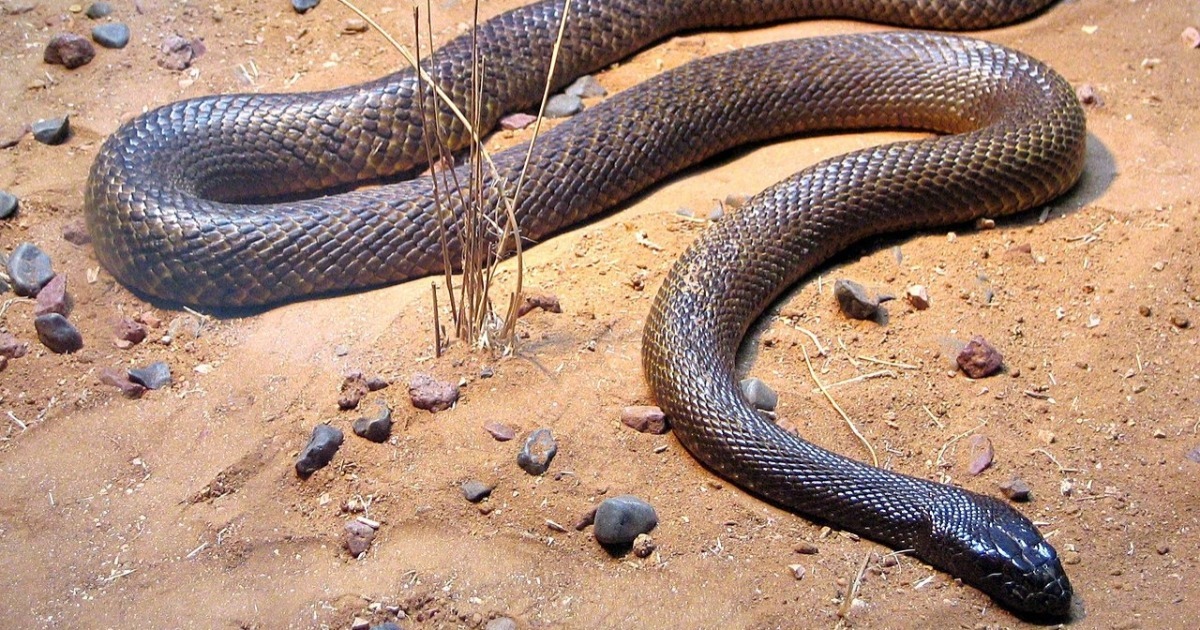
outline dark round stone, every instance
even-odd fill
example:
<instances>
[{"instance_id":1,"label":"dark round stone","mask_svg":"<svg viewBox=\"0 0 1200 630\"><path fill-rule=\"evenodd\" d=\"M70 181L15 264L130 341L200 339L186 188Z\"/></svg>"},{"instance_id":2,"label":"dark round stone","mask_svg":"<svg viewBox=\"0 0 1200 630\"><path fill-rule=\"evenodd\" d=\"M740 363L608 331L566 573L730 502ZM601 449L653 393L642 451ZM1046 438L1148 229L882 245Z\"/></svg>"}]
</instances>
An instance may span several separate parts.
<instances>
[{"instance_id":1,"label":"dark round stone","mask_svg":"<svg viewBox=\"0 0 1200 630\"><path fill-rule=\"evenodd\" d=\"M62 65L68 69L75 69L90 62L95 57L95 49L91 42L79 35L72 33L59 33L52 37L44 50L43 59L45 63Z\"/></svg>"},{"instance_id":2,"label":"dark round stone","mask_svg":"<svg viewBox=\"0 0 1200 630\"><path fill-rule=\"evenodd\" d=\"M80 350L83 346L83 339L78 330L64 317L58 313L49 313L35 318L34 323L39 339L44 346L56 353L70 353Z\"/></svg>"},{"instance_id":3,"label":"dark round stone","mask_svg":"<svg viewBox=\"0 0 1200 630\"><path fill-rule=\"evenodd\" d=\"M47 254L31 243L26 242L17 246L10 256L7 262L7 272L13 284L14 292L21 296L34 297L54 276L51 260Z\"/></svg>"},{"instance_id":4,"label":"dark round stone","mask_svg":"<svg viewBox=\"0 0 1200 630\"><path fill-rule=\"evenodd\" d=\"M94 2L85 10L85 15L89 18L94 20L106 17L112 13L113 9L110 3L106 2Z\"/></svg>"},{"instance_id":5,"label":"dark round stone","mask_svg":"<svg viewBox=\"0 0 1200 630\"><path fill-rule=\"evenodd\" d=\"M361 417L355 421L352 427L354 433L359 436L372 442L381 443L385 442L389 439L393 425L391 409L383 402L374 416L367 416Z\"/></svg>"},{"instance_id":6,"label":"dark round stone","mask_svg":"<svg viewBox=\"0 0 1200 630\"><path fill-rule=\"evenodd\" d=\"M315 427L309 442L299 455L295 464L295 468L298 475L305 478L327 465L332 459L342 444L344 437L341 431L329 425L322 424Z\"/></svg>"},{"instance_id":7,"label":"dark round stone","mask_svg":"<svg viewBox=\"0 0 1200 630\"><path fill-rule=\"evenodd\" d=\"M128 26L122 23L108 23L95 26L92 30L92 37L94 41L105 48L114 49L119 49L123 48L128 44L130 37L130 30Z\"/></svg>"},{"instance_id":8,"label":"dark round stone","mask_svg":"<svg viewBox=\"0 0 1200 630\"><path fill-rule=\"evenodd\" d=\"M320 0L292 0L292 5L295 11L302 14L315 7L319 4Z\"/></svg>"},{"instance_id":9,"label":"dark round stone","mask_svg":"<svg viewBox=\"0 0 1200 630\"><path fill-rule=\"evenodd\" d=\"M655 528L658 522L658 517L653 507L644 501L631 495L622 495L605 500L599 505L596 511L594 525L594 535L597 541L606 545L631 544L639 534L648 533Z\"/></svg>"},{"instance_id":10,"label":"dark round stone","mask_svg":"<svg viewBox=\"0 0 1200 630\"><path fill-rule=\"evenodd\" d=\"M164 362L159 361L151 364L145 367L132 369L128 370L128 374L131 381L152 390L158 389L171 385L172 378L169 366Z\"/></svg>"},{"instance_id":11,"label":"dark round stone","mask_svg":"<svg viewBox=\"0 0 1200 630\"><path fill-rule=\"evenodd\" d=\"M0 219L4 219L14 215L19 205L19 201L17 197L9 192L0 190Z\"/></svg>"},{"instance_id":12,"label":"dark round stone","mask_svg":"<svg viewBox=\"0 0 1200 630\"><path fill-rule=\"evenodd\" d=\"M60 117L40 120L32 124L30 128L36 140L48 145L55 145L60 144L66 140L69 135L69 115Z\"/></svg>"}]
</instances>

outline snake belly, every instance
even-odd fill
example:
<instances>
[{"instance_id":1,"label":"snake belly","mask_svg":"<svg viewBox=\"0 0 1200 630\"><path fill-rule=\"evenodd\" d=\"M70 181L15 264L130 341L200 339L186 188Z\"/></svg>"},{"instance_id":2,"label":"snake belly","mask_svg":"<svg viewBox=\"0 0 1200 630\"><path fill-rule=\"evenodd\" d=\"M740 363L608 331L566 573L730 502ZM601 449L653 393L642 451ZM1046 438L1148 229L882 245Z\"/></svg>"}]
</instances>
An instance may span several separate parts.
<instances>
[{"instance_id":1,"label":"snake belly","mask_svg":"<svg viewBox=\"0 0 1200 630\"><path fill-rule=\"evenodd\" d=\"M1084 115L1068 83L1040 62L998 45L946 35L901 32L781 42L697 60L624 92L547 132L534 147L516 213L524 237L536 241L615 205L670 175L734 147L791 134L825 130L909 128L948 134L925 140L880 146L822 162L775 186L705 232L674 265L658 294L645 327L642 364L654 396L669 415L679 441L706 466L768 500L898 548L956 576L1018 612L1059 617L1067 615L1073 591L1053 549L1021 513L992 498L865 465L821 449L767 422L749 406L735 383L734 355L749 325L782 290L852 242L884 232L949 224L1022 211L1061 195L1081 176L1085 143ZM397 282L440 272L443 258L437 223L442 215L452 260L457 258L460 208L439 216L428 177L320 197L251 204L249 198L289 196L407 172L425 161L422 107L439 121L449 147L465 145L467 134L410 71L327 93L214 95L170 104L128 121L102 145L85 190L85 215L99 261L123 284L151 296L198 306L252 306ZM764 23L797 17L844 16L918 27L975 28L1014 21L1040 9L1049 0L829 0L744 2L705 0L647 3L642 0L575 0L554 84L607 65L679 29ZM541 92L563 2L551 0L506 13L482 25L477 43L489 69L478 106L484 127L492 127L503 112L530 106ZM471 88L470 42L462 38L446 45L425 64L440 85L462 104ZM493 156L500 178L514 182L526 158L523 146Z\"/></svg>"}]
</instances>

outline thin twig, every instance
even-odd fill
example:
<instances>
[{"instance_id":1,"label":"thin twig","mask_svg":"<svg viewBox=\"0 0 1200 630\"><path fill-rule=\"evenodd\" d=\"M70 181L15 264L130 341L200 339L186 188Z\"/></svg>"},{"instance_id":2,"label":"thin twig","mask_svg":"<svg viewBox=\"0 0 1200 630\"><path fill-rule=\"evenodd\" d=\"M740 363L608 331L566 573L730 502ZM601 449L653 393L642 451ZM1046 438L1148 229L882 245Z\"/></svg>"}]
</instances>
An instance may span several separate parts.
<instances>
[{"instance_id":1,"label":"thin twig","mask_svg":"<svg viewBox=\"0 0 1200 630\"><path fill-rule=\"evenodd\" d=\"M1060 473L1078 473L1080 470L1073 468L1065 468L1051 453L1046 450L1041 448L1030 450L1030 453L1041 453L1051 460L1059 470Z\"/></svg>"},{"instance_id":2,"label":"thin twig","mask_svg":"<svg viewBox=\"0 0 1200 630\"><path fill-rule=\"evenodd\" d=\"M848 588L847 593L843 601L839 607L838 614L839 618L845 619L847 617L861 587L864 574L870 558L869 552L865 556Z\"/></svg>"},{"instance_id":3,"label":"thin twig","mask_svg":"<svg viewBox=\"0 0 1200 630\"><path fill-rule=\"evenodd\" d=\"M809 337L813 342L817 349L817 356L828 356L828 349L821 344L816 334L802 327L795 326L795 329Z\"/></svg>"},{"instance_id":4,"label":"thin twig","mask_svg":"<svg viewBox=\"0 0 1200 630\"><path fill-rule=\"evenodd\" d=\"M898 378L898 374L891 370L880 370L878 371L860 375L825 385L825 389L830 389L844 385L882 377ZM820 389L814 388L811 393L818 393Z\"/></svg>"},{"instance_id":5,"label":"thin twig","mask_svg":"<svg viewBox=\"0 0 1200 630\"><path fill-rule=\"evenodd\" d=\"M821 382L812 366L809 356L805 347L801 346L803 355L813 381L817 384L821 391L832 405L839 413L854 434L862 442L869 452L874 466L878 467L878 458L874 448L858 429L848 415L832 397Z\"/></svg>"},{"instance_id":6,"label":"thin twig","mask_svg":"<svg viewBox=\"0 0 1200 630\"><path fill-rule=\"evenodd\" d=\"M865 361L898 368L912 370L919 369L919 366L892 361L885 360L865 355L858 355L857 358Z\"/></svg>"}]
</instances>

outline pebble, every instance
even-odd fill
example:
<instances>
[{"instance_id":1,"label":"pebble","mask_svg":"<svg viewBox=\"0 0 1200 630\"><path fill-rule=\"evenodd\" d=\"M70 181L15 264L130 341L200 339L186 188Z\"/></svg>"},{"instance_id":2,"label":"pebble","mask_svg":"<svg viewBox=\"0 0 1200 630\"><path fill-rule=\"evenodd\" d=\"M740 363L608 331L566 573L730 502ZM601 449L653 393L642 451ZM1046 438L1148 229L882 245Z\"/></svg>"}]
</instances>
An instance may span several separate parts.
<instances>
[{"instance_id":1,"label":"pebble","mask_svg":"<svg viewBox=\"0 0 1200 630\"><path fill-rule=\"evenodd\" d=\"M967 472L971 475L978 475L991 465L994 457L994 448L989 438L981 434L971 435L968 441L969 456L968 461Z\"/></svg>"},{"instance_id":2,"label":"pebble","mask_svg":"<svg viewBox=\"0 0 1200 630\"><path fill-rule=\"evenodd\" d=\"M62 274L56 274L47 284L38 291L34 313L35 317L51 313L57 313L65 317L69 316L73 306L73 300L66 290L66 277Z\"/></svg>"},{"instance_id":3,"label":"pebble","mask_svg":"<svg viewBox=\"0 0 1200 630\"><path fill-rule=\"evenodd\" d=\"M353 423L352 430L357 435L372 442L383 443L389 439L393 425L391 408L384 401L380 401L377 413L373 416L362 416Z\"/></svg>"},{"instance_id":4,"label":"pebble","mask_svg":"<svg viewBox=\"0 0 1200 630\"><path fill-rule=\"evenodd\" d=\"M103 47L111 49L122 49L128 44L130 37L130 29L126 24L120 23L108 23L95 26L92 30L92 38L95 42Z\"/></svg>"},{"instance_id":5,"label":"pebble","mask_svg":"<svg viewBox=\"0 0 1200 630\"><path fill-rule=\"evenodd\" d=\"M594 524L596 511L594 507L586 513L580 516L580 518L575 522L573 526L576 531L581 531Z\"/></svg>"},{"instance_id":6,"label":"pebble","mask_svg":"<svg viewBox=\"0 0 1200 630\"><path fill-rule=\"evenodd\" d=\"M564 90L564 94L581 98L596 98L608 96L608 91L591 75L583 75L577 79Z\"/></svg>"},{"instance_id":7,"label":"pebble","mask_svg":"<svg viewBox=\"0 0 1200 630\"><path fill-rule=\"evenodd\" d=\"M112 13L113 9L110 3L106 2L96 2L89 5L84 14L89 18L94 20L106 17Z\"/></svg>"},{"instance_id":8,"label":"pebble","mask_svg":"<svg viewBox=\"0 0 1200 630\"><path fill-rule=\"evenodd\" d=\"M1187 317L1181 314L1176 313L1169 318L1172 325L1179 329L1186 329L1190 327L1191 323Z\"/></svg>"},{"instance_id":9,"label":"pebble","mask_svg":"<svg viewBox=\"0 0 1200 630\"><path fill-rule=\"evenodd\" d=\"M509 617L498 617L489 621L485 626L485 630L517 630L518 628L516 621Z\"/></svg>"},{"instance_id":10,"label":"pebble","mask_svg":"<svg viewBox=\"0 0 1200 630\"><path fill-rule=\"evenodd\" d=\"M83 340L81 335L74 325L59 313L49 313L35 318L34 322L38 337L42 344L55 353L73 353L83 348Z\"/></svg>"},{"instance_id":11,"label":"pebble","mask_svg":"<svg viewBox=\"0 0 1200 630\"><path fill-rule=\"evenodd\" d=\"M797 553L805 555L811 555L819 553L819 548L813 543L806 541L802 541L795 546L794 551Z\"/></svg>"},{"instance_id":12,"label":"pebble","mask_svg":"<svg viewBox=\"0 0 1200 630\"><path fill-rule=\"evenodd\" d=\"M472 503L477 503L488 497L494 489L494 486L490 485L478 480L468 480L461 485L460 489L466 499Z\"/></svg>"},{"instance_id":13,"label":"pebble","mask_svg":"<svg viewBox=\"0 0 1200 630\"><path fill-rule=\"evenodd\" d=\"M344 538L343 543L350 555L356 558L368 550L375 537L377 528L357 518L346 523L344 530Z\"/></svg>"},{"instance_id":14,"label":"pebble","mask_svg":"<svg viewBox=\"0 0 1200 630\"><path fill-rule=\"evenodd\" d=\"M349 18L343 23L342 32L348 34L356 34L365 32L368 28L368 23L359 18Z\"/></svg>"},{"instance_id":15,"label":"pebble","mask_svg":"<svg viewBox=\"0 0 1200 630\"><path fill-rule=\"evenodd\" d=\"M1000 483L999 488L1004 496L1010 500L1017 502L1025 502L1030 500L1031 494L1031 489L1027 482L1018 477L1013 477L1007 481Z\"/></svg>"},{"instance_id":16,"label":"pebble","mask_svg":"<svg viewBox=\"0 0 1200 630\"><path fill-rule=\"evenodd\" d=\"M17 246L9 257L7 264L7 271L15 293L20 296L29 297L35 296L55 275L50 257L32 243L25 242Z\"/></svg>"},{"instance_id":17,"label":"pebble","mask_svg":"<svg viewBox=\"0 0 1200 630\"><path fill-rule=\"evenodd\" d=\"M911 285L906 292L906 296L909 302L916 310L921 311L928 309L930 305L930 300L926 286L922 285Z\"/></svg>"},{"instance_id":18,"label":"pebble","mask_svg":"<svg viewBox=\"0 0 1200 630\"><path fill-rule=\"evenodd\" d=\"M88 63L95 57L95 48L90 41L79 35L72 33L60 33L53 36L47 44L43 54L44 63L62 65L68 69L75 69Z\"/></svg>"},{"instance_id":19,"label":"pebble","mask_svg":"<svg viewBox=\"0 0 1200 630\"><path fill-rule=\"evenodd\" d=\"M428 374L418 373L413 376L409 385L409 393L412 405L417 408L433 412L437 412L451 408L457 402L460 393L457 383L450 381L438 381Z\"/></svg>"},{"instance_id":20,"label":"pebble","mask_svg":"<svg viewBox=\"0 0 1200 630\"><path fill-rule=\"evenodd\" d=\"M204 52L203 45L197 40L192 41L176 35L170 35L165 38L160 46L160 55L157 61L158 65L166 69L180 71L186 69L191 66L192 62Z\"/></svg>"},{"instance_id":21,"label":"pebble","mask_svg":"<svg viewBox=\"0 0 1200 630\"><path fill-rule=\"evenodd\" d=\"M319 4L320 0L292 0L292 5L295 11L301 14L305 13L309 10L314 8Z\"/></svg>"},{"instance_id":22,"label":"pebble","mask_svg":"<svg viewBox=\"0 0 1200 630\"><path fill-rule=\"evenodd\" d=\"M557 296L549 294L543 294L531 293L525 295L524 301L518 308L517 317L522 317L535 309L539 309L549 313L562 313L562 309L561 304Z\"/></svg>"},{"instance_id":23,"label":"pebble","mask_svg":"<svg viewBox=\"0 0 1200 630\"><path fill-rule=\"evenodd\" d=\"M1195 463L1200 464L1200 446L1197 446L1186 453L1185 458Z\"/></svg>"},{"instance_id":24,"label":"pebble","mask_svg":"<svg viewBox=\"0 0 1200 630\"><path fill-rule=\"evenodd\" d=\"M632 543L639 534L646 534L653 530L659 521L653 506L632 495L622 495L605 500L597 507L593 533L599 543L607 545Z\"/></svg>"},{"instance_id":25,"label":"pebble","mask_svg":"<svg viewBox=\"0 0 1200 630\"><path fill-rule=\"evenodd\" d=\"M401 626L393 622L388 621L381 624L370 626L370 630L402 630Z\"/></svg>"},{"instance_id":26,"label":"pebble","mask_svg":"<svg viewBox=\"0 0 1200 630\"><path fill-rule=\"evenodd\" d=\"M577 96L565 94L556 94L547 101L544 114L548 118L563 118L572 116L583 110L583 101Z\"/></svg>"},{"instance_id":27,"label":"pebble","mask_svg":"<svg viewBox=\"0 0 1200 630\"><path fill-rule=\"evenodd\" d=\"M1196 27L1188 26L1180 34L1181 39L1185 46L1195 49L1196 48L1200 48L1200 31Z\"/></svg>"},{"instance_id":28,"label":"pebble","mask_svg":"<svg viewBox=\"0 0 1200 630\"><path fill-rule=\"evenodd\" d=\"M804 566L799 564L790 564L788 568L793 577L797 580L801 580L806 574L806 570Z\"/></svg>"},{"instance_id":29,"label":"pebble","mask_svg":"<svg viewBox=\"0 0 1200 630\"><path fill-rule=\"evenodd\" d=\"M99 379L101 383L117 387L125 397L134 399L139 398L145 393L146 387L130 380L126 371L112 368L104 368L101 373Z\"/></svg>"},{"instance_id":30,"label":"pebble","mask_svg":"<svg viewBox=\"0 0 1200 630\"><path fill-rule=\"evenodd\" d=\"M151 390L156 390L168 386L172 383L172 378L169 366L164 362L160 361L145 366L147 367L131 369L128 371L130 380L134 382L142 385Z\"/></svg>"},{"instance_id":31,"label":"pebble","mask_svg":"<svg viewBox=\"0 0 1200 630\"><path fill-rule=\"evenodd\" d=\"M655 434L665 434L669 428L664 412L657 406L638 406L626 406L621 413L621 422L639 432Z\"/></svg>"},{"instance_id":32,"label":"pebble","mask_svg":"<svg viewBox=\"0 0 1200 630\"><path fill-rule=\"evenodd\" d=\"M981 336L976 335L966 344L957 356L956 361L959 367L968 377L976 379L983 378L997 373L1002 368L1003 358L1001 353Z\"/></svg>"},{"instance_id":33,"label":"pebble","mask_svg":"<svg viewBox=\"0 0 1200 630\"><path fill-rule=\"evenodd\" d=\"M386 388L391 383L378 377L367 378L360 372L356 371L348 374L343 381L340 387L340 394L338 402L339 409L344 410L356 409L359 404L366 394Z\"/></svg>"},{"instance_id":34,"label":"pebble","mask_svg":"<svg viewBox=\"0 0 1200 630\"><path fill-rule=\"evenodd\" d=\"M19 125L17 126L9 126L0 128L0 149L10 148L17 145L20 141L29 131L28 125Z\"/></svg>"},{"instance_id":35,"label":"pebble","mask_svg":"<svg viewBox=\"0 0 1200 630\"><path fill-rule=\"evenodd\" d=\"M43 144L52 145L56 145L60 144L66 140L70 134L70 128L69 115L55 118L38 120L30 126L31 131L35 139Z\"/></svg>"},{"instance_id":36,"label":"pebble","mask_svg":"<svg viewBox=\"0 0 1200 630\"><path fill-rule=\"evenodd\" d=\"M506 130L519 130L527 127L536 121L536 116L525 113L514 113L502 117L499 122L500 128Z\"/></svg>"},{"instance_id":37,"label":"pebble","mask_svg":"<svg viewBox=\"0 0 1200 630\"><path fill-rule=\"evenodd\" d=\"M329 464L343 442L343 433L338 429L326 424L320 424L315 427L309 442L301 452L296 460L295 467L297 474L304 479Z\"/></svg>"},{"instance_id":38,"label":"pebble","mask_svg":"<svg viewBox=\"0 0 1200 630\"><path fill-rule=\"evenodd\" d=\"M116 323L115 330L114 345L121 349L127 349L145 340L148 332L145 326L129 317L124 317Z\"/></svg>"},{"instance_id":39,"label":"pebble","mask_svg":"<svg viewBox=\"0 0 1200 630\"><path fill-rule=\"evenodd\" d=\"M490 422L484 425L484 429L496 440L502 442L509 441L515 438L515 430L507 425L497 422Z\"/></svg>"},{"instance_id":40,"label":"pebble","mask_svg":"<svg viewBox=\"0 0 1200 630\"><path fill-rule=\"evenodd\" d=\"M653 540L648 534L643 533L637 535L633 542L632 550L634 555L639 558L647 558L658 548Z\"/></svg>"},{"instance_id":41,"label":"pebble","mask_svg":"<svg viewBox=\"0 0 1200 630\"><path fill-rule=\"evenodd\" d=\"M518 466L531 475L537 476L545 473L557 452L557 444L550 430L545 428L534 430L524 444L517 457Z\"/></svg>"},{"instance_id":42,"label":"pebble","mask_svg":"<svg viewBox=\"0 0 1200 630\"><path fill-rule=\"evenodd\" d=\"M5 219L11 216L17 211L19 204L18 198L14 195L6 191L0 190L0 219Z\"/></svg>"},{"instance_id":43,"label":"pebble","mask_svg":"<svg viewBox=\"0 0 1200 630\"><path fill-rule=\"evenodd\" d=\"M765 382L757 378L748 378L742 380L740 383L741 390L751 404L758 410L771 412L776 409L778 402L778 396L775 391L768 386Z\"/></svg>"},{"instance_id":44,"label":"pebble","mask_svg":"<svg viewBox=\"0 0 1200 630\"><path fill-rule=\"evenodd\" d=\"M850 280L840 279L835 282L834 289L834 295L843 314L854 319L866 320L875 318L879 308L879 299L870 297L862 285Z\"/></svg>"}]
</instances>

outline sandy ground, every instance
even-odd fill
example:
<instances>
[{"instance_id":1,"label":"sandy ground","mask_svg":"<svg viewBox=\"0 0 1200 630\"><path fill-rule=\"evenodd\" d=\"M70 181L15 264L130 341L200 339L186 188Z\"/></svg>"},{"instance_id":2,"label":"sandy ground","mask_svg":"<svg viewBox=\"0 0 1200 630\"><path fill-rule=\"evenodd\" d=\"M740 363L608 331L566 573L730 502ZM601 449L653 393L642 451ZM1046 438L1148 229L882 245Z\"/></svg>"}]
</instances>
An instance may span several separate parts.
<instances>
[{"instance_id":1,"label":"sandy ground","mask_svg":"<svg viewBox=\"0 0 1200 630\"><path fill-rule=\"evenodd\" d=\"M208 93L332 88L384 74L399 63L377 34L342 34L349 12L332 1L301 17L284 2L114 2L134 36L126 50L100 50L92 63L72 72L41 62L44 43L57 31L88 33L92 24L65 1L8 0L0 27L0 129L7 136L36 119L70 113L75 134L57 148L26 138L0 153L0 187L22 197L22 211L0 225L0 249L34 241L68 277L86 347L74 355L53 355L37 344L30 303L14 300L0 318L0 328L32 343L0 376L0 626L29 628L228 627L348 627L355 616L381 623L400 609L405 627L480 627L496 616L512 616L523 627L1020 627L1025 624L977 592L910 558L881 567L886 548L823 529L718 481L670 437L634 433L617 420L625 405L652 403L640 371L640 336L649 302L672 262L704 226L678 216L679 207L706 212L729 193L753 192L825 156L911 134L879 133L796 139L747 150L672 180L600 220L532 248L527 257L527 284L560 297L565 313L525 316L517 355L502 360L458 346L434 360L428 281L277 308L249 318L203 318L200 333L119 351L111 342L117 318L150 310L166 323L188 314L170 304L145 304L99 268L92 250L65 242L62 229L80 218L83 182L100 143L122 121L154 105ZM1185 456L1200 445L1197 243L1198 51L1184 46L1179 32L1200 21L1196 3L1173 0L1062 1L1029 23L978 34L1041 57L1077 86L1093 85L1104 105L1089 108L1090 143L1086 177L1076 190L1050 207L979 232L971 228L877 239L853 250L803 284L763 322L750 371L781 392L780 419L816 442L859 458L865 452L814 388L800 352L808 328L833 350L815 366L827 384L886 368L893 374L831 390L893 469L998 495L998 484L1017 474L1033 487L1033 501L1021 506L1061 552L1087 616L1073 624L1083 628L1194 627L1199 604L1196 463ZM840 20L674 37L598 77L614 93L688 59L769 40L876 28ZM636 493L656 506L661 519L650 558L611 557L584 532L554 530L550 521L569 526L605 496ZM357 413L337 411L338 385L352 369L398 381L363 402L368 411L382 398L396 409L397 428L389 445L374 445L348 434ZM934 306L925 312L891 301L885 324L847 321L835 311L829 285L840 276L895 295L916 283L928 285ZM532 478L514 465L519 441L497 443L481 426L494 420L527 432L550 426L561 446L548 474ZM132 401L98 381L102 368L168 361L177 379L172 387ZM348 433L334 464L301 482L291 467L314 424L328 421ZM467 382L457 408L434 415L411 408L404 385L416 371ZM955 347L977 333L1005 353L1006 374L976 382L953 373ZM340 548L346 502L369 501L367 516L382 523L370 553L356 561ZM184 73L158 68L156 47L169 34L203 39L209 51ZM979 476L968 476L964 432L987 434L996 448L995 464ZM465 4L438 0L434 28L439 42L454 36L470 16ZM411 40L408 10L363 4L403 40ZM463 500L457 485L472 477L498 484L484 510ZM866 560L865 580L847 619L837 617L847 586ZM522 3L483 1L485 17ZM804 540L818 546L816 556L795 553ZM496 147L524 138L500 133ZM639 245L638 232L664 249Z\"/></svg>"}]
</instances>

